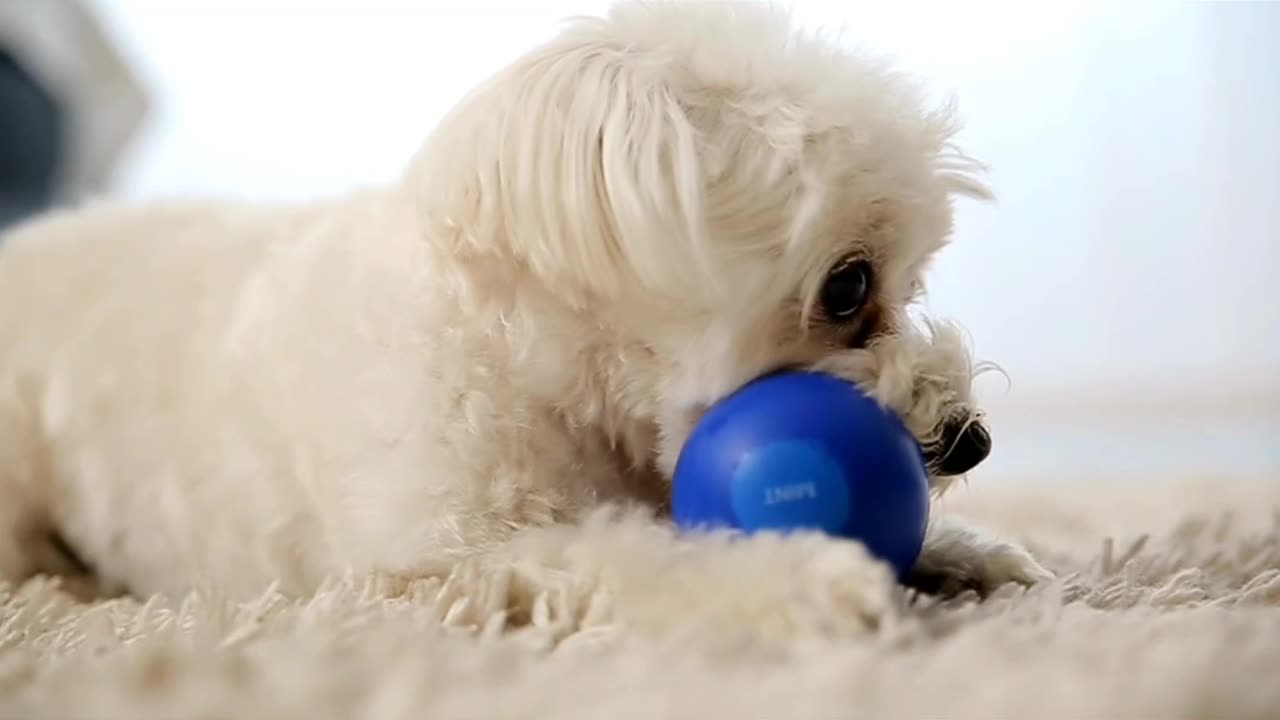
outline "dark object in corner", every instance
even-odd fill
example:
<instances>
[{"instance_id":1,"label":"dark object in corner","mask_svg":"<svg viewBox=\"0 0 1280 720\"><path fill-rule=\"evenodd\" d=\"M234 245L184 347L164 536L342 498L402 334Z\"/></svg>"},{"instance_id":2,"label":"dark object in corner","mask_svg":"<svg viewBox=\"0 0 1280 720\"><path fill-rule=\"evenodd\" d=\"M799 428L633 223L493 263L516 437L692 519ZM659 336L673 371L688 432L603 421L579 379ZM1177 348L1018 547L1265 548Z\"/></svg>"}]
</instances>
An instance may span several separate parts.
<instances>
[{"instance_id":1,"label":"dark object in corner","mask_svg":"<svg viewBox=\"0 0 1280 720\"><path fill-rule=\"evenodd\" d=\"M65 152L65 114L55 97L8 52L0 47L0 229L51 206L56 192L58 175Z\"/></svg>"}]
</instances>

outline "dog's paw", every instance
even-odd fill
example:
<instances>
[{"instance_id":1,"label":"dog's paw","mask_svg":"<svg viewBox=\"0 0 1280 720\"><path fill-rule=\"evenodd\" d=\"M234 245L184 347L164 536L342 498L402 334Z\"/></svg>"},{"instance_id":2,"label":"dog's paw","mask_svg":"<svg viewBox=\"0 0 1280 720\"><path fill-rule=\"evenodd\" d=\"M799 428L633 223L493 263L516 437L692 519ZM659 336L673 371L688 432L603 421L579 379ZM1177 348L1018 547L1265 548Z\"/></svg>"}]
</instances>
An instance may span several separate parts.
<instances>
[{"instance_id":1,"label":"dog's paw","mask_svg":"<svg viewBox=\"0 0 1280 720\"><path fill-rule=\"evenodd\" d=\"M1028 587L1055 579L1054 574L1045 568L1023 547L994 537L973 528L950 521L939 521L930 527L920 558L907 579L908 585L922 592L949 597L971 590L985 597L1006 584L1014 583Z\"/></svg>"}]
</instances>

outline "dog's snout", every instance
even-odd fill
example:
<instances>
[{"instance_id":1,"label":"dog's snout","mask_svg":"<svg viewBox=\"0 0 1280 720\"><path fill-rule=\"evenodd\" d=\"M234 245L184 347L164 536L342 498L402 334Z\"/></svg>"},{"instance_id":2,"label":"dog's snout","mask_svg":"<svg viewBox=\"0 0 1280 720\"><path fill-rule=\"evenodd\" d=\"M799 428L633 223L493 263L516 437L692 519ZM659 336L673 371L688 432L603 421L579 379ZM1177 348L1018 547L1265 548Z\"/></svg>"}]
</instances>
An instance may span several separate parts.
<instances>
[{"instance_id":1,"label":"dog's snout","mask_svg":"<svg viewBox=\"0 0 1280 720\"><path fill-rule=\"evenodd\" d=\"M944 429L942 441L938 449L939 457L934 461L935 471L944 476L961 475L975 468L989 456L992 446L992 439L988 430L981 422L965 417L947 424Z\"/></svg>"}]
</instances>

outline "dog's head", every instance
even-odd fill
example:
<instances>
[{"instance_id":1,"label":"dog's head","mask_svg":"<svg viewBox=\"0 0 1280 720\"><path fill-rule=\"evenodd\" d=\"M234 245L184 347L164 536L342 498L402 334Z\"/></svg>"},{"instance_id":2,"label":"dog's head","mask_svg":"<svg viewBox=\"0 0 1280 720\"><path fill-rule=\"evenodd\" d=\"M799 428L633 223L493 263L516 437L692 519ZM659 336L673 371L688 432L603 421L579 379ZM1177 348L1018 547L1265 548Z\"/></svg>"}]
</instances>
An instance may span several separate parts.
<instances>
[{"instance_id":1,"label":"dog's head","mask_svg":"<svg viewBox=\"0 0 1280 720\"><path fill-rule=\"evenodd\" d=\"M657 427L656 465L669 474L690 427L708 406L753 377L786 366L818 367L849 377L901 414L924 445L937 479L962 474L984 458L991 443L969 403L970 363L956 331L933 322L925 330L907 314L923 289L925 269L951 233L953 196L986 194L974 175L980 168L950 144L955 129L950 108L929 109L921 87L889 66L792 28L783 14L762 4L649 2L617 6L606 18L577 20L553 41L527 55L479 88L443 124L428 147L436 207L465 252L497 254L516 262L593 321L607 342L609 390L616 412Z\"/></svg>"}]
</instances>

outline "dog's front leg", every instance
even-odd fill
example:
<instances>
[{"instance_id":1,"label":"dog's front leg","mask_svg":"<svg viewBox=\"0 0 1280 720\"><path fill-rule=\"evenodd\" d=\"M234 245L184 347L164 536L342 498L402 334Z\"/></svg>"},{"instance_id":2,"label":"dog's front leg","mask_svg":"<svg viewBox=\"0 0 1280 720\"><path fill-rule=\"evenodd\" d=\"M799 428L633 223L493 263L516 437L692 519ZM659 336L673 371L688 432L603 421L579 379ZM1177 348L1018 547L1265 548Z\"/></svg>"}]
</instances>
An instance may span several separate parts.
<instances>
[{"instance_id":1,"label":"dog's front leg","mask_svg":"<svg viewBox=\"0 0 1280 720\"><path fill-rule=\"evenodd\" d=\"M998 537L993 534L952 518L937 518L930 524L920 558L906 580L908 585L923 592L946 596L953 596L972 589L984 597L1009 582L1029 586L1054 579L1054 575L1042 566L1021 546Z\"/></svg>"}]
</instances>

